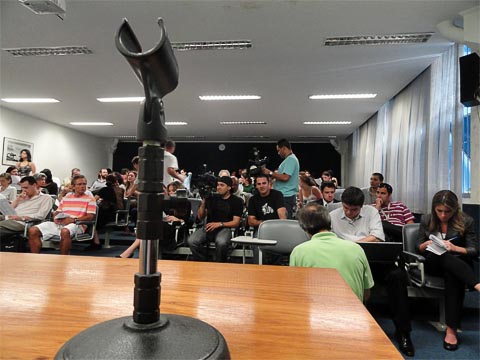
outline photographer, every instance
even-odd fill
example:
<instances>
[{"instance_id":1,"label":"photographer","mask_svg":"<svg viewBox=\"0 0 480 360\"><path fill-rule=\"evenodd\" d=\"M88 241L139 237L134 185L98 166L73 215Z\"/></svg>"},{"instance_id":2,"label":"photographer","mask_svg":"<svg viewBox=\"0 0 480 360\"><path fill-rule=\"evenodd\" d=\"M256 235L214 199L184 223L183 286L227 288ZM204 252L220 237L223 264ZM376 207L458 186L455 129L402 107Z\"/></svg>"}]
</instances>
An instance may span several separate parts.
<instances>
[{"instance_id":1,"label":"photographer","mask_svg":"<svg viewBox=\"0 0 480 360\"><path fill-rule=\"evenodd\" d=\"M283 160L277 171L273 172L267 168L263 168L263 173L268 175L275 180L273 188L283 193L285 205L287 212L287 217L292 220L293 216L293 212L299 187L299 162L296 156L293 154L290 143L286 139L282 139L277 142L276 147L278 154Z\"/></svg>"},{"instance_id":2,"label":"photographer","mask_svg":"<svg viewBox=\"0 0 480 360\"><path fill-rule=\"evenodd\" d=\"M208 243L214 240L216 248L216 262L226 262L232 236L231 229L239 226L243 210L243 204L241 199L231 194L232 186L232 179L228 176L223 176L218 179L216 188L218 195L212 195L202 199L202 203L198 210L197 217L200 219L207 218L206 223L204 227L195 231L188 239L188 243L193 255L193 259L197 261L206 261L208 256Z\"/></svg>"}]
</instances>

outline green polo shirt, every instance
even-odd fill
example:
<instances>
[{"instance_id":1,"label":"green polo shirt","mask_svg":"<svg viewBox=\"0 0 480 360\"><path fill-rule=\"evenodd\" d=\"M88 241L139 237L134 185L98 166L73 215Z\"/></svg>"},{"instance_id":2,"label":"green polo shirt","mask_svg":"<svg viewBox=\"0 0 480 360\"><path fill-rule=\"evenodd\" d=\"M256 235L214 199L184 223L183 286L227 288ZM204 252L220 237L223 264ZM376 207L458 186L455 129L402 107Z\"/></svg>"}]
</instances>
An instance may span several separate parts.
<instances>
[{"instance_id":1,"label":"green polo shirt","mask_svg":"<svg viewBox=\"0 0 480 360\"><path fill-rule=\"evenodd\" d=\"M335 268L338 272L362 302L364 290L373 287L374 283L370 268L365 254L362 248L354 242L343 240L339 238L332 232L321 232L314 235L311 240L303 243L295 247L290 257L290 266L329 268Z\"/></svg>"}]
</instances>

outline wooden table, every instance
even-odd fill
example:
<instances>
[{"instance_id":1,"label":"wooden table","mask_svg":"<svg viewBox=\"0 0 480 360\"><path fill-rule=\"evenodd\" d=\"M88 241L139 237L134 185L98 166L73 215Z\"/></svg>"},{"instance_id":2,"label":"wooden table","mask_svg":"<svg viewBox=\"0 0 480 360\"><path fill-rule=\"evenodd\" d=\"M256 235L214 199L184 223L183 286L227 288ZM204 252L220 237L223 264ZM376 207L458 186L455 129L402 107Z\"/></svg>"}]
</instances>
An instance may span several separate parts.
<instances>
[{"instance_id":1,"label":"wooden table","mask_svg":"<svg viewBox=\"0 0 480 360\"><path fill-rule=\"evenodd\" d=\"M403 359L399 353L358 299L335 270L254 265L161 261L159 267L163 277L161 311L195 317L215 326L226 338L232 359L311 359L331 358L345 359L376 358ZM131 315L133 308L133 276L138 267L138 260L94 257L34 254L0 253L0 359L51 359L63 343L81 331L97 323L116 318Z\"/></svg>"}]
</instances>

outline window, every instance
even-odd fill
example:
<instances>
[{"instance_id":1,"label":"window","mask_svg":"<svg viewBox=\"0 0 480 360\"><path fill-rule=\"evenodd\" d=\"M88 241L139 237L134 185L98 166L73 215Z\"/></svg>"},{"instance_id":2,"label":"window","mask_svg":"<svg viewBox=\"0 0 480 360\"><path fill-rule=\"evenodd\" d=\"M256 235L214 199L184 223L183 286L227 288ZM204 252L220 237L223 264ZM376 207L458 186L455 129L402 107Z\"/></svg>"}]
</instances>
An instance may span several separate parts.
<instances>
[{"instance_id":1,"label":"window","mask_svg":"<svg viewBox=\"0 0 480 360\"><path fill-rule=\"evenodd\" d=\"M462 158L462 192L464 195L464 197L468 197L471 192L471 127L471 107L464 107L463 118L463 135ZM464 45L463 48L463 55L467 55L471 53L471 49Z\"/></svg>"}]
</instances>

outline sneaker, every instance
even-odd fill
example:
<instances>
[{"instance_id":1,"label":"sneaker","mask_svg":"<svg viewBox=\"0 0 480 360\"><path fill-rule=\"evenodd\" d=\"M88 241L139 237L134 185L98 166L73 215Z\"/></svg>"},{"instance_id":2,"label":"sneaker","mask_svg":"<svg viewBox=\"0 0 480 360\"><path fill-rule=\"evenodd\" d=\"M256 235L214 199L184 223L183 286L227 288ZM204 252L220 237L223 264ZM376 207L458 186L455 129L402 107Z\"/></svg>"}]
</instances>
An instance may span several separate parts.
<instances>
[{"instance_id":1,"label":"sneaker","mask_svg":"<svg viewBox=\"0 0 480 360\"><path fill-rule=\"evenodd\" d=\"M102 245L100 244L92 243L83 250L85 251L95 251L100 250L102 249Z\"/></svg>"}]
</instances>

